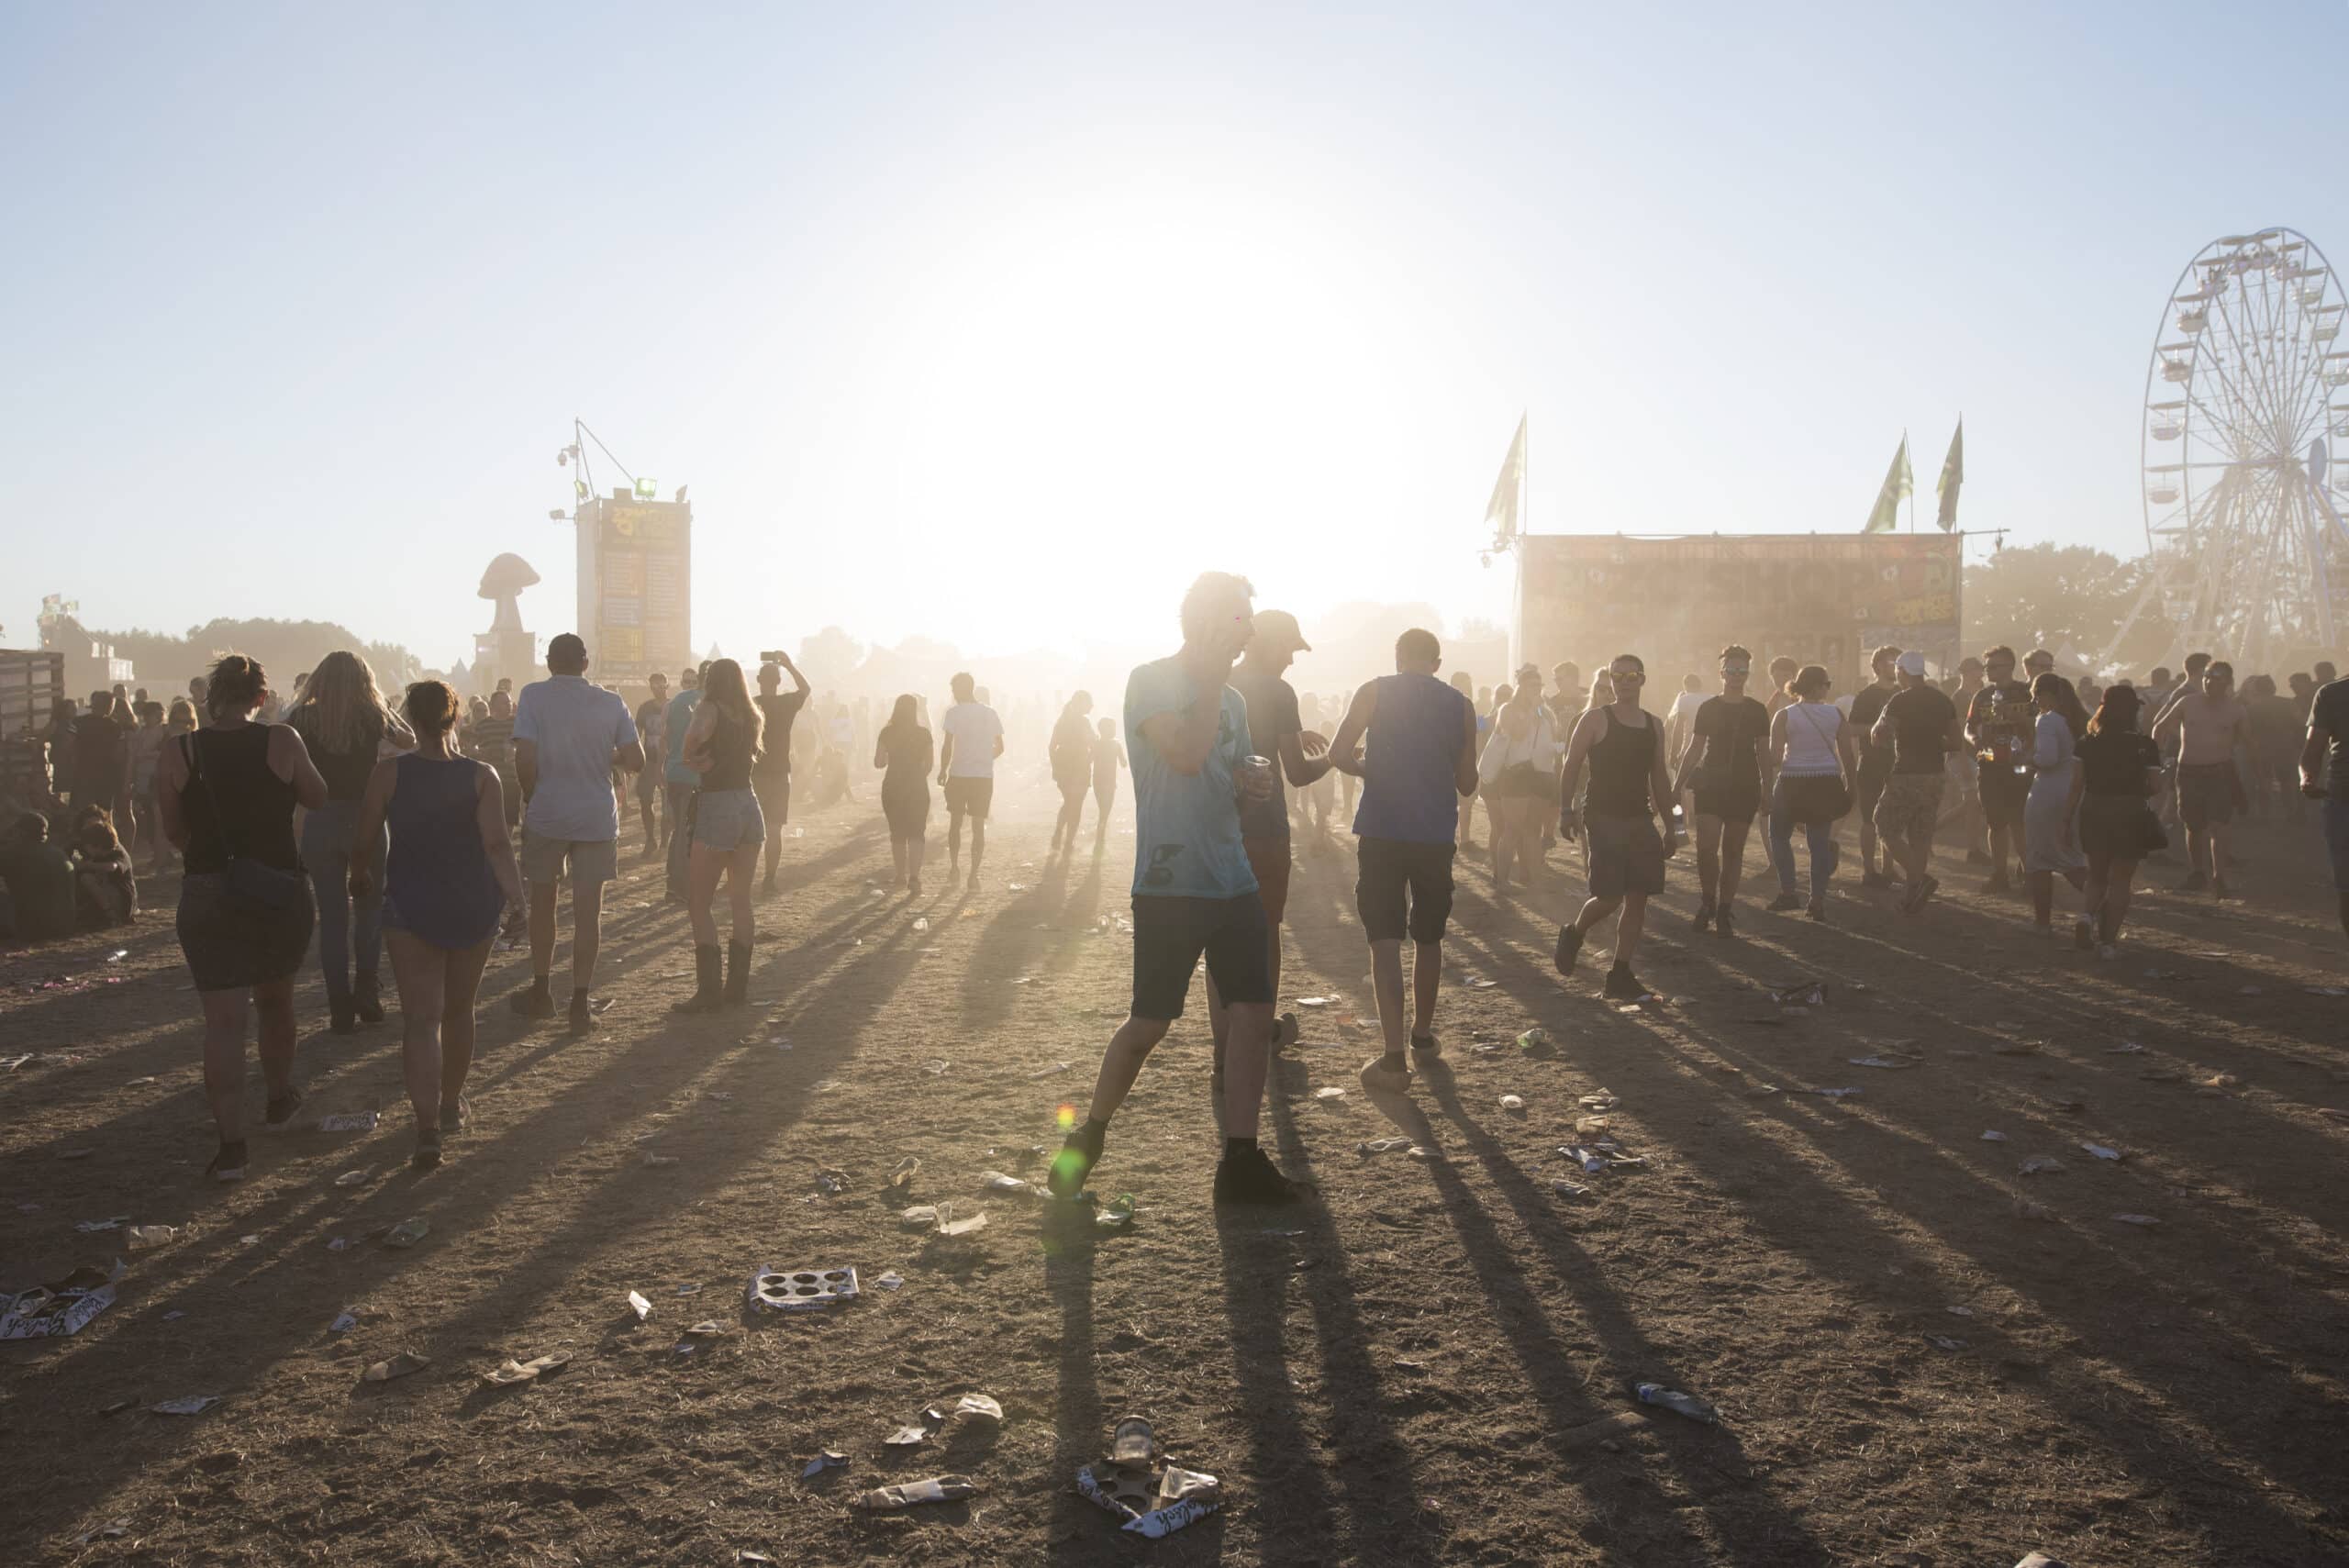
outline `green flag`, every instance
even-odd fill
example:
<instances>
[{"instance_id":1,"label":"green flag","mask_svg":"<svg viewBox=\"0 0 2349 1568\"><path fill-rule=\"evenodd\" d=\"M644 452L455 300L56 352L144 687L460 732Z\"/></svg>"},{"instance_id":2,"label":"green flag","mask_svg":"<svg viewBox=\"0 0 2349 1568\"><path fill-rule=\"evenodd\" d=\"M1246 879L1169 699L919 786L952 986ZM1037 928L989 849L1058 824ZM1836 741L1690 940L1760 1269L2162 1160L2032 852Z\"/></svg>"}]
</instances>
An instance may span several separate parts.
<instances>
[{"instance_id":1,"label":"green flag","mask_svg":"<svg viewBox=\"0 0 2349 1568\"><path fill-rule=\"evenodd\" d=\"M1863 534L1892 531L1896 526L1898 503L1913 494L1913 479L1904 434L1864 529Z\"/></svg>"},{"instance_id":2,"label":"green flag","mask_svg":"<svg viewBox=\"0 0 2349 1568\"><path fill-rule=\"evenodd\" d=\"M1956 518L1960 489L1964 479L1963 452L1963 422L1961 417L1937 484L1939 499L1937 524L1943 532L1954 530Z\"/></svg>"}]
</instances>

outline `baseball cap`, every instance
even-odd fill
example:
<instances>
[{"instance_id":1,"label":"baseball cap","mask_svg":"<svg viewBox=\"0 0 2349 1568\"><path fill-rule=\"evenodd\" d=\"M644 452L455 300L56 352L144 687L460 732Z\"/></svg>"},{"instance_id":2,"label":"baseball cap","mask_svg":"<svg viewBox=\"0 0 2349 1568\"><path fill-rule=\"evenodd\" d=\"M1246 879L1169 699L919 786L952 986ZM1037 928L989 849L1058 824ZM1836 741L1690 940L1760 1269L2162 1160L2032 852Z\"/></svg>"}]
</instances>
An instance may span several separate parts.
<instances>
[{"instance_id":1,"label":"baseball cap","mask_svg":"<svg viewBox=\"0 0 2349 1568\"><path fill-rule=\"evenodd\" d=\"M576 633L565 632L554 636L547 645L547 656L551 659L585 659L587 651L584 640Z\"/></svg>"},{"instance_id":2,"label":"baseball cap","mask_svg":"<svg viewBox=\"0 0 2349 1568\"><path fill-rule=\"evenodd\" d=\"M1275 609L1262 609L1253 614L1253 639L1283 646L1297 651L1311 651L1311 646L1303 637L1298 623L1292 613Z\"/></svg>"},{"instance_id":3,"label":"baseball cap","mask_svg":"<svg viewBox=\"0 0 2349 1568\"><path fill-rule=\"evenodd\" d=\"M1926 673L1926 661L1921 651L1909 651L1901 653L1896 662L1896 667L1900 672L1920 677Z\"/></svg>"}]
</instances>

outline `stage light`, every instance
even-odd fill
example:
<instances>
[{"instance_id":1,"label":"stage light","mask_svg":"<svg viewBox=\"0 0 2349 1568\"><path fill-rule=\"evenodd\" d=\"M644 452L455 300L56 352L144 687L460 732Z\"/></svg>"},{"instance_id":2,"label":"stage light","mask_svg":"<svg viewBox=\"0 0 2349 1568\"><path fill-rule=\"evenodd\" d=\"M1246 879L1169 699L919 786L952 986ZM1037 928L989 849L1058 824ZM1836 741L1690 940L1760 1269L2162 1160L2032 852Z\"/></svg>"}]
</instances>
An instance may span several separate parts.
<instances>
[{"instance_id":1,"label":"stage light","mask_svg":"<svg viewBox=\"0 0 2349 1568\"><path fill-rule=\"evenodd\" d=\"M586 499L589 494L588 487L584 480L574 479L574 491L576 498L583 501Z\"/></svg>"},{"instance_id":2,"label":"stage light","mask_svg":"<svg viewBox=\"0 0 2349 1568\"><path fill-rule=\"evenodd\" d=\"M639 478L634 483L635 495L640 500L651 500L656 497L657 490L656 482L649 478Z\"/></svg>"},{"instance_id":3,"label":"stage light","mask_svg":"<svg viewBox=\"0 0 2349 1568\"><path fill-rule=\"evenodd\" d=\"M548 516L550 520L560 521L566 520L568 515L562 509L558 507L550 510Z\"/></svg>"},{"instance_id":4,"label":"stage light","mask_svg":"<svg viewBox=\"0 0 2349 1568\"><path fill-rule=\"evenodd\" d=\"M567 466L569 460L569 452L567 448L558 450L557 459L558 466Z\"/></svg>"}]
</instances>

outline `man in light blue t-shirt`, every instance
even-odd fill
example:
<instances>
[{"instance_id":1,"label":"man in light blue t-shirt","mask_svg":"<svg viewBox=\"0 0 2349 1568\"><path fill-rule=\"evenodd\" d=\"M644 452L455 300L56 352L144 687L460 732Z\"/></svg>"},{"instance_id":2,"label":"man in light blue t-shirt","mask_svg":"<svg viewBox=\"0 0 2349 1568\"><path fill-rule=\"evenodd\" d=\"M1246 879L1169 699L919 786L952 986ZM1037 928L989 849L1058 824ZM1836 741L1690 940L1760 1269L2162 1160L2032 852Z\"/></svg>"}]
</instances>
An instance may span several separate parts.
<instances>
[{"instance_id":1,"label":"man in light blue t-shirt","mask_svg":"<svg viewBox=\"0 0 2349 1568\"><path fill-rule=\"evenodd\" d=\"M582 639L565 632L550 640L546 658L551 678L524 687L516 706L513 735L514 760L525 803L520 865L529 886L532 984L511 998L514 1010L529 1018L551 1018L554 1009L550 989L557 887L566 872L571 878L573 938L569 1026L578 1035L591 1029L590 991L597 953L603 886L617 875L618 806L610 778L615 769L632 772L646 765L638 733L625 699L584 679L589 660Z\"/></svg>"},{"instance_id":2,"label":"man in light blue t-shirt","mask_svg":"<svg viewBox=\"0 0 2349 1568\"><path fill-rule=\"evenodd\" d=\"M1241 798L1264 799L1273 787L1270 768L1252 754L1246 704L1226 681L1252 632L1252 586L1235 575L1209 572L1193 584L1182 604L1183 646L1174 656L1138 667L1130 677L1124 707L1127 744L1136 789L1137 848L1133 887L1134 972L1130 1013L1107 1048L1087 1120L1069 1134L1048 1176L1052 1192L1066 1198L1080 1191L1101 1155L1108 1122L1129 1093L1148 1054L1181 1014L1192 974L1201 957L1230 1018L1223 1081L1226 1145L1214 1182L1217 1202L1289 1203L1302 1195L1257 1148L1256 1134L1273 1024L1268 927L1241 836Z\"/></svg>"}]
</instances>

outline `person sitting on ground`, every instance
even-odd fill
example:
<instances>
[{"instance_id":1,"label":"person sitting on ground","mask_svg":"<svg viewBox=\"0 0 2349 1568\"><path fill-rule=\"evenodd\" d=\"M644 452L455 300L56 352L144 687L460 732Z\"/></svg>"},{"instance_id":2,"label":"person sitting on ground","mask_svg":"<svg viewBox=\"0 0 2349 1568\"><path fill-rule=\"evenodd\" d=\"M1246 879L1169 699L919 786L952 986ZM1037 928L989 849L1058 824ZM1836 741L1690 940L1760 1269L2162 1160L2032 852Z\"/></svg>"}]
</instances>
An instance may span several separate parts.
<instances>
[{"instance_id":1,"label":"person sitting on ground","mask_svg":"<svg viewBox=\"0 0 2349 1568\"><path fill-rule=\"evenodd\" d=\"M76 873L71 859L61 847L50 841L50 819L39 811L24 811L0 835L0 928L17 941L43 941L71 936L76 929Z\"/></svg>"},{"instance_id":2,"label":"person sitting on ground","mask_svg":"<svg viewBox=\"0 0 2349 1568\"><path fill-rule=\"evenodd\" d=\"M83 929L101 929L133 922L139 911L137 887L131 859L117 834L111 816L102 807L92 804L77 813L72 834L75 866L78 918Z\"/></svg>"}]
</instances>

